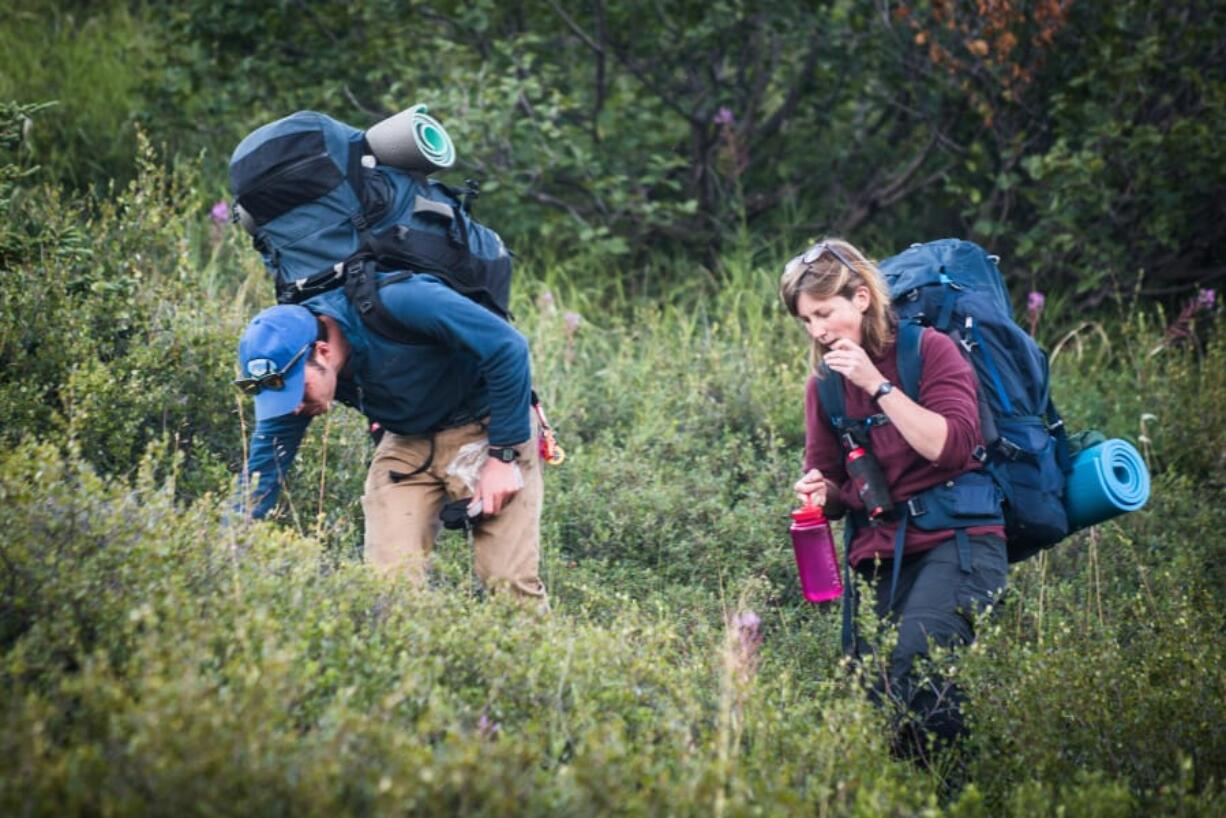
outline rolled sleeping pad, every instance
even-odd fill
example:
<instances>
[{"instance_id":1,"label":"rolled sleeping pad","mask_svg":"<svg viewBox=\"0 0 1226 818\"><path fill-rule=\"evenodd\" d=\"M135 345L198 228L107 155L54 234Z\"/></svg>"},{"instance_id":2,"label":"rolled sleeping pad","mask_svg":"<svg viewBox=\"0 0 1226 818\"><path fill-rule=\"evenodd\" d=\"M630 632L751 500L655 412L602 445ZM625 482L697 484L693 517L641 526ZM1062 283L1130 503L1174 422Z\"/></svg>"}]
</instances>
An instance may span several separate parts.
<instances>
[{"instance_id":1,"label":"rolled sleeping pad","mask_svg":"<svg viewBox=\"0 0 1226 818\"><path fill-rule=\"evenodd\" d=\"M1103 522L1116 516L1142 508L1148 499L1150 490L1150 475L1143 459L1134 446L1122 439L1111 439L1080 452L1074 459L1067 481L1064 502L1071 530L1078 530Z\"/></svg>"},{"instance_id":2,"label":"rolled sleeping pad","mask_svg":"<svg viewBox=\"0 0 1226 818\"><path fill-rule=\"evenodd\" d=\"M426 106L419 104L377 123L366 131L366 139L372 152L380 163L408 171L426 173L448 168L454 164L456 156L454 146L447 132L439 122L426 113Z\"/></svg>"}]
</instances>

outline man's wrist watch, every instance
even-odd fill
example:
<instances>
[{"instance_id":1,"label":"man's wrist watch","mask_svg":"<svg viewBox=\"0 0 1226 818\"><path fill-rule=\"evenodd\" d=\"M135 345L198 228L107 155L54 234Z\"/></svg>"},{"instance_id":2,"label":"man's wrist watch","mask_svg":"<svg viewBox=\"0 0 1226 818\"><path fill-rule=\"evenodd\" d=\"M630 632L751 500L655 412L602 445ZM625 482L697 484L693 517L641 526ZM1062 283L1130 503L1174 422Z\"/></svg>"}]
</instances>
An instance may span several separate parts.
<instances>
[{"instance_id":1,"label":"man's wrist watch","mask_svg":"<svg viewBox=\"0 0 1226 818\"><path fill-rule=\"evenodd\" d=\"M511 463L516 461L519 455L519 451L515 447L509 446L491 446L488 450L489 457L504 463Z\"/></svg>"},{"instance_id":2,"label":"man's wrist watch","mask_svg":"<svg viewBox=\"0 0 1226 818\"><path fill-rule=\"evenodd\" d=\"M877 388L874 392L871 397L872 402L876 403L885 395L893 391L894 385L888 380L884 380Z\"/></svg>"}]
</instances>

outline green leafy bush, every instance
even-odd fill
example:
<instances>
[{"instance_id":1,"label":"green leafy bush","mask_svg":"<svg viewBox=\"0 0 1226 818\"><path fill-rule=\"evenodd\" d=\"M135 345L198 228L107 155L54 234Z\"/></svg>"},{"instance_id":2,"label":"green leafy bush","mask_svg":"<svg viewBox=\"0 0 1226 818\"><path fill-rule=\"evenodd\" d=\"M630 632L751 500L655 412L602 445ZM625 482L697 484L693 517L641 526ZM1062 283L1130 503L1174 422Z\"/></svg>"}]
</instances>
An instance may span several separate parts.
<instances>
[{"instance_id":1,"label":"green leafy bush","mask_svg":"<svg viewBox=\"0 0 1226 818\"><path fill-rule=\"evenodd\" d=\"M754 803L823 803L842 812L862 802L920 805L924 797L906 785L907 768L880 767L871 714L836 685L826 687L824 708L797 693L783 667L757 678L757 659L715 620L678 620L662 607L649 611L619 592L616 610L559 597L555 615L543 617L506 598L482 603L460 588L414 593L395 581L379 581L358 563L326 561L316 542L263 526L225 526L208 501L184 508L154 482L155 455L133 485L99 479L89 467L49 446L23 446L0 461L1 521L6 528L3 664L5 757L17 763L0 768L0 801L6 812L115 813L344 814L409 810L430 814L638 814L666 809L675 814L739 813Z\"/></svg>"},{"instance_id":2,"label":"green leafy bush","mask_svg":"<svg viewBox=\"0 0 1226 818\"><path fill-rule=\"evenodd\" d=\"M194 210L194 177L186 165L166 170L145 142L138 179L113 198L65 198L54 189L31 186L38 175L28 177L5 201L8 230L4 244L5 287L0 305L0 434L9 446L29 435L75 441L88 458L110 474L132 469L150 441L169 436L188 456L182 489L197 492L214 485L238 444L233 398L221 389L199 389L200 384L225 382L238 314L225 303L203 297L202 277L191 252L193 244L209 240L203 217Z\"/></svg>"}]
</instances>

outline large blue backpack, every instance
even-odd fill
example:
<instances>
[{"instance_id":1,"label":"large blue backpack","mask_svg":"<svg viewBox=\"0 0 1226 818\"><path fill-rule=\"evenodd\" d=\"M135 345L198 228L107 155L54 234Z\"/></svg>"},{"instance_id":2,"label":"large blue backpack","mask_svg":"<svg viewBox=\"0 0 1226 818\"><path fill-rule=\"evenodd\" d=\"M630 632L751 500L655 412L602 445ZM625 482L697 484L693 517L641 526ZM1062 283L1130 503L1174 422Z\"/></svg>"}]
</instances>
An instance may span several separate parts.
<instances>
[{"instance_id":1,"label":"large blue backpack","mask_svg":"<svg viewBox=\"0 0 1226 818\"><path fill-rule=\"evenodd\" d=\"M1066 431L1051 399L1047 358L1034 339L1014 321L1012 306L995 258L971 242L951 238L917 245L880 263L899 319L917 322L951 336L973 366L979 381L980 419L985 446L980 459L1003 494L1009 562L1020 561L1060 541L1070 532L1063 497L1070 460ZM912 352L899 355L900 379L917 383L922 364L916 343Z\"/></svg>"},{"instance_id":2,"label":"large blue backpack","mask_svg":"<svg viewBox=\"0 0 1226 818\"><path fill-rule=\"evenodd\" d=\"M426 176L375 162L363 131L318 112L302 111L260 127L242 140L232 155L229 168L236 217L249 232L275 282L278 302L295 303L342 285L370 328L395 339L404 338L403 328L383 308L377 289L415 272L428 272L503 317L508 318L512 260L498 234L471 218L469 206L476 190L457 191ZM405 271L399 277L375 276L379 271Z\"/></svg>"}]
</instances>

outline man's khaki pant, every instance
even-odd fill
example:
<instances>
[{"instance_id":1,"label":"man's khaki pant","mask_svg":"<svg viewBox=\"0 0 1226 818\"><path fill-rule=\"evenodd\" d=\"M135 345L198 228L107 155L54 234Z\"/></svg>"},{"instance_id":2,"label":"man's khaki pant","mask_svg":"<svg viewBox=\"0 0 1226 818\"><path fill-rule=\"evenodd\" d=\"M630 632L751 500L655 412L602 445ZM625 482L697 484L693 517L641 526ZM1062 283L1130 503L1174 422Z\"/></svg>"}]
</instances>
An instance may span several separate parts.
<instances>
[{"instance_id":1,"label":"man's khaki pant","mask_svg":"<svg viewBox=\"0 0 1226 818\"><path fill-rule=\"evenodd\" d=\"M427 469L413 475L430 456L430 437L409 437L386 432L378 446L366 480L362 502L365 514L365 559L380 572L403 575L416 585L424 585L429 556L442 525L438 515L444 503L472 496L460 478L445 472L465 444L486 440L486 423L477 422L434 433L434 455ZM545 599L545 589L539 578L539 525L543 494L543 485L535 425L531 440L517 447L524 486L495 517L484 517L474 531L474 566L478 579L492 591L507 589L523 597Z\"/></svg>"}]
</instances>

